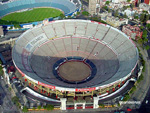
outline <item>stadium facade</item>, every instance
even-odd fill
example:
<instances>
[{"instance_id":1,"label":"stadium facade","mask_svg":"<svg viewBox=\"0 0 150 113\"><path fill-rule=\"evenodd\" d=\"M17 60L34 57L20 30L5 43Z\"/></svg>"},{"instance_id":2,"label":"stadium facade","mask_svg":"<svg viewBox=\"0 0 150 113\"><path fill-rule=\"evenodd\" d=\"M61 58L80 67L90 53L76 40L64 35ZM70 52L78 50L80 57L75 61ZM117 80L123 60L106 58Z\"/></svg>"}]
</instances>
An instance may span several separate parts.
<instances>
[{"instance_id":1,"label":"stadium facade","mask_svg":"<svg viewBox=\"0 0 150 113\"><path fill-rule=\"evenodd\" d=\"M17 69L21 74L24 81L27 86L24 90L33 95L44 100L59 103L61 102L61 109L64 110L66 109L66 104L70 102L77 104L84 104L83 110L86 103L93 103L93 108L98 108L98 101L104 98L109 97L117 93L123 89L127 84L137 64L138 60L138 51L136 47L129 37L117 29L112 27L108 25L97 22L88 20L60 20L58 21L53 21L46 25L40 25L28 30L19 37L15 44L13 48L12 56L14 64ZM82 68L77 68L80 66Z\"/></svg>"}]
</instances>

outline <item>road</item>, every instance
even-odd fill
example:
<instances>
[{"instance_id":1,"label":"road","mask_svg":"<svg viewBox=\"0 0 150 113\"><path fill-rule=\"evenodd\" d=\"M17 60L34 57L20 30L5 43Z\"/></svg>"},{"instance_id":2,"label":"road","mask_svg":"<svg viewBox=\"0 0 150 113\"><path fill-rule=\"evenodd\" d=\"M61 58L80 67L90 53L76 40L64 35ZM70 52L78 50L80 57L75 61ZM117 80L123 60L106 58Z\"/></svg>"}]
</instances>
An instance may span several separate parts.
<instances>
[{"instance_id":1,"label":"road","mask_svg":"<svg viewBox=\"0 0 150 113\"><path fill-rule=\"evenodd\" d=\"M0 113L20 113L20 112L17 107L13 104L11 100L11 96L9 95L11 95L9 89L8 91L8 86L4 84L6 83L1 79L0 80L0 87L1 99L0 97L1 104L0 109Z\"/></svg>"},{"instance_id":2,"label":"road","mask_svg":"<svg viewBox=\"0 0 150 113\"><path fill-rule=\"evenodd\" d=\"M12 39L17 37L21 35L24 31L10 31L6 33L4 38L0 38L0 42L7 40L9 40L11 37Z\"/></svg>"},{"instance_id":3,"label":"road","mask_svg":"<svg viewBox=\"0 0 150 113\"><path fill-rule=\"evenodd\" d=\"M141 108L140 106L139 112L150 113L150 87L143 102ZM147 45L149 45L150 47L150 32L148 32L148 41ZM148 52L148 57L150 60L150 49L146 52ZM146 102L147 100L147 104Z\"/></svg>"}]
</instances>

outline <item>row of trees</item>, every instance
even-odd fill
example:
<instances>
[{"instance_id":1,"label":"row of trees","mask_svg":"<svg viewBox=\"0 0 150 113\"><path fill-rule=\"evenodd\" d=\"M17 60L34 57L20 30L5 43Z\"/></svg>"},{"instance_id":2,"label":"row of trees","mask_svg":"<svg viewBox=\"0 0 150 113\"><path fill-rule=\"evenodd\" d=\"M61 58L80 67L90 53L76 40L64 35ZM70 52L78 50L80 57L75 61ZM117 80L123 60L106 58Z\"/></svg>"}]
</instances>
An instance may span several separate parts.
<instances>
[{"instance_id":1,"label":"row of trees","mask_svg":"<svg viewBox=\"0 0 150 113\"><path fill-rule=\"evenodd\" d=\"M42 107L41 105L37 106L38 111L39 110L42 109L44 109L48 111L55 109L54 108L54 106L52 105L48 105L50 104L46 105ZM28 109L25 105L22 110L24 112L28 112ZM35 110L37 108L34 107L31 109Z\"/></svg>"},{"instance_id":2,"label":"row of trees","mask_svg":"<svg viewBox=\"0 0 150 113\"><path fill-rule=\"evenodd\" d=\"M0 74L2 77L3 73L2 61L0 59Z\"/></svg>"}]
</instances>

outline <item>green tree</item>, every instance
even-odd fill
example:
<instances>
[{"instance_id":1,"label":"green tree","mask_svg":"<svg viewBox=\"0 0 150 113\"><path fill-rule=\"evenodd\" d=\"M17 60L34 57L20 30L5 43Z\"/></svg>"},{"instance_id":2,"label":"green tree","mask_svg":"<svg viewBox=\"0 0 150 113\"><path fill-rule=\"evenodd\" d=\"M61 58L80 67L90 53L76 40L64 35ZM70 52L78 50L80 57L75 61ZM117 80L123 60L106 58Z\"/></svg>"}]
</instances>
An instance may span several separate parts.
<instances>
[{"instance_id":1,"label":"green tree","mask_svg":"<svg viewBox=\"0 0 150 113\"><path fill-rule=\"evenodd\" d=\"M41 109L41 105L37 106L37 109L40 110Z\"/></svg>"},{"instance_id":2,"label":"green tree","mask_svg":"<svg viewBox=\"0 0 150 113\"><path fill-rule=\"evenodd\" d=\"M77 15L81 14L79 13L81 12L77 12Z\"/></svg>"},{"instance_id":3,"label":"green tree","mask_svg":"<svg viewBox=\"0 0 150 113\"><path fill-rule=\"evenodd\" d=\"M108 9L108 13L110 13L111 12L109 8Z\"/></svg>"},{"instance_id":4,"label":"green tree","mask_svg":"<svg viewBox=\"0 0 150 113\"><path fill-rule=\"evenodd\" d=\"M143 30L142 38L147 38L147 31L145 30Z\"/></svg>"},{"instance_id":5,"label":"green tree","mask_svg":"<svg viewBox=\"0 0 150 113\"><path fill-rule=\"evenodd\" d=\"M109 9L107 8L109 7L105 6L103 7L102 8L102 9L107 10Z\"/></svg>"},{"instance_id":6,"label":"green tree","mask_svg":"<svg viewBox=\"0 0 150 113\"><path fill-rule=\"evenodd\" d=\"M147 44L145 47L146 50L149 50L150 48L149 44L148 46Z\"/></svg>"},{"instance_id":7,"label":"green tree","mask_svg":"<svg viewBox=\"0 0 150 113\"><path fill-rule=\"evenodd\" d=\"M48 108L46 107L48 106L43 106L44 109Z\"/></svg>"},{"instance_id":8,"label":"green tree","mask_svg":"<svg viewBox=\"0 0 150 113\"><path fill-rule=\"evenodd\" d=\"M142 26L138 27L142 30L144 29L144 26Z\"/></svg>"},{"instance_id":9,"label":"green tree","mask_svg":"<svg viewBox=\"0 0 150 113\"><path fill-rule=\"evenodd\" d=\"M127 2L130 2L132 0L127 0Z\"/></svg>"},{"instance_id":10,"label":"green tree","mask_svg":"<svg viewBox=\"0 0 150 113\"><path fill-rule=\"evenodd\" d=\"M14 27L16 28L20 28L22 27L18 24L14 24Z\"/></svg>"},{"instance_id":11,"label":"green tree","mask_svg":"<svg viewBox=\"0 0 150 113\"><path fill-rule=\"evenodd\" d=\"M145 14L143 12L140 16L140 21L143 22L144 22Z\"/></svg>"},{"instance_id":12,"label":"green tree","mask_svg":"<svg viewBox=\"0 0 150 113\"><path fill-rule=\"evenodd\" d=\"M3 75L4 71L3 73L3 68L0 64L0 75Z\"/></svg>"},{"instance_id":13,"label":"green tree","mask_svg":"<svg viewBox=\"0 0 150 113\"><path fill-rule=\"evenodd\" d=\"M13 98L11 99L14 104L17 104L19 102L19 98L17 96L13 96L15 97L11 97Z\"/></svg>"},{"instance_id":14,"label":"green tree","mask_svg":"<svg viewBox=\"0 0 150 113\"><path fill-rule=\"evenodd\" d=\"M110 1L106 1L105 4L108 5L109 5Z\"/></svg>"},{"instance_id":15,"label":"green tree","mask_svg":"<svg viewBox=\"0 0 150 113\"><path fill-rule=\"evenodd\" d=\"M25 105L22 110L24 112L28 112L28 109Z\"/></svg>"},{"instance_id":16,"label":"green tree","mask_svg":"<svg viewBox=\"0 0 150 113\"><path fill-rule=\"evenodd\" d=\"M60 18L62 19L66 17L65 16L64 14L60 14Z\"/></svg>"},{"instance_id":17,"label":"green tree","mask_svg":"<svg viewBox=\"0 0 150 113\"><path fill-rule=\"evenodd\" d=\"M48 105L47 104L46 109L49 111L54 109L54 106L52 105Z\"/></svg>"},{"instance_id":18,"label":"green tree","mask_svg":"<svg viewBox=\"0 0 150 113\"><path fill-rule=\"evenodd\" d=\"M145 23L148 19L149 20L150 15L148 14L146 14Z\"/></svg>"},{"instance_id":19,"label":"green tree","mask_svg":"<svg viewBox=\"0 0 150 113\"><path fill-rule=\"evenodd\" d=\"M146 24L147 29L150 30L150 24Z\"/></svg>"},{"instance_id":20,"label":"green tree","mask_svg":"<svg viewBox=\"0 0 150 113\"><path fill-rule=\"evenodd\" d=\"M127 18L128 17L125 12L123 16L125 18Z\"/></svg>"},{"instance_id":21,"label":"green tree","mask_svg":"<svg viewBox=\"0 0 150 113\"><path fill-rule=\"evenodd\" d=\"M148 42L148 38L146 37L143 38L143 43L147 43Z\"/></svg>"},{"instance_id":22,"label":"green tree","mask_svg":"<svg viewBox=\"0 0 150 113\"><path fill-rule=\"evenodd\" d=\"M115 18L116 17L120 14L118 14L118 10L116 10L114 14Z\"/></svg>"},{"instance_id":23,"label":"green tree","mask_svg":"<svg viewBox=\"0 0 150 113\"><path fill-rule=\"evenodd\" d=\"M83 10L82 15L86 16L89 16L89 13L87 11L84 11Z\"/></svg>"},{"instance_id":24,"label":"green tree","mask_svg":"<svg viewBox=\"0 0 150 113\"><path fill-rule=\"evenodd\" d=\"M137 42L141 45L143 44L143 42L142 38L138 38Z\"/></svg>"},{"instance_id":25,"label":"green tree","mask_svg":"<svg viewBox=\"0 0 150 113\"><path fill-rule=\"evenodd\" d=\"M136 6L134 4L130 4L131 9L134 9L132 8Z\"/></svg>"},{"instance_id":26,"label":"green tree","mask_svg":"<svg viewBox=\"0 0 150 113\"><path fill-rule=\"evenodd\" d=\"M123 102L124 101L126 101L130 99L130 97L128 93L124 96Z\"/></svg>"},{"instance_id":27,"label":"green tree","mask_svg":"<svg viewBox=\"0 0 150 113\"><path fill-rule=\"evenodd\" d=\"M123 6L123 10L125 10L131 6Z\"/></svg>"}]
</instances>

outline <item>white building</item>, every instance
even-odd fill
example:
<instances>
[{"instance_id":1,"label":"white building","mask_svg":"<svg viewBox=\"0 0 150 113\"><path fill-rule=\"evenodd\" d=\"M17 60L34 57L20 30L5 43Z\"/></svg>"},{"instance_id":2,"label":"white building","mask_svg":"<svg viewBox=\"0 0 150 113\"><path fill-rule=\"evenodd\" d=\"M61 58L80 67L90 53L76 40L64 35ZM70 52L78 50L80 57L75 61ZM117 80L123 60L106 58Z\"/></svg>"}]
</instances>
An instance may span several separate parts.
<instances>
[{"instance_id":1,"label":"white building","mask_svg":"<svg viewBox=\"0 0 150 113\"><path fill-rule=\"evenodd\" d=\"M0 37L3 37L4 35L3 28L4 27L0 26Z\"/></svg>"}]
</instances>

